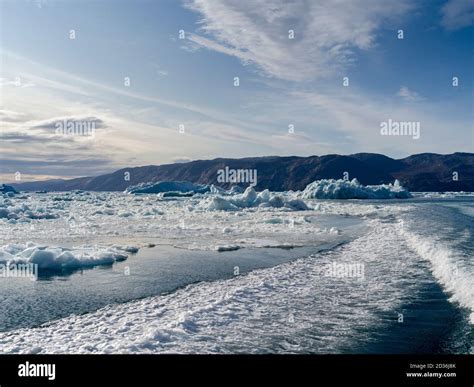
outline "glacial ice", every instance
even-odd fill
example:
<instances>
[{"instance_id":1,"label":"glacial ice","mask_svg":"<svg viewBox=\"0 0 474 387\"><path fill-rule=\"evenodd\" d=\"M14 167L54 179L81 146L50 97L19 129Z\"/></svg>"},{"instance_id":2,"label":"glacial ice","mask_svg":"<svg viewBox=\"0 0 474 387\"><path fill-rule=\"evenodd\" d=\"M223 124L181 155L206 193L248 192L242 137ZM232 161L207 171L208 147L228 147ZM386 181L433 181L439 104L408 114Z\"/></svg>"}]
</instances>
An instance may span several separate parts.
<instances>
[{"instance_id":1,"label":"glacial ice","mask_svg":"<svg viewBox=\"0 0 474 387\"><path fill-rule=\"evenodd\" d=\"M126 260L129 253L137 253L139 248L135 246L90 247L86 246L69 248L59 247L49 247L30 242L23 244L8 244L0 247L0 264L37 264L40 271L44 270L58 272L74 270L101 265L110 265L116 262Z\"/></svg>"},{"instance_id":2,"label":"glacial ice","mask_svg":"<svg viewBox=\"0 0 474 387\"><path fill-rule=\"evenodd\" d=\"M60 215L51 211L46 207L38 203L34 205L23 202L14 201L11 197L3 195L4 196L0 196L0 219L5 219L13 221L19 220L42 219L56 219Z\"/></svg>"},{"instance_id":3,"label":"glacial ice","mask_svg":"<svg viewBox=\"0 0 474 387\"><path fill-rule=\"evenodd\" d=\"M383 199L404 198L408 198L412 197L409 191L402 187L397 179L394 184L370 185L365 186L361 184L355 178L350 181L342 179L337 180L333 179L324 179L315 181L309 184L304 190L301 195L302 198L309 199Z\"/></svg>"},{"instance_id":4,"label":"glacial ice","mask_svg":"<svg viewBox=\"0 0 474 387\"><path fill-rule=\"evenodd\" d=\"M300 199L380 199L409 198L413 196L395 180L394 184L370 185L364 186L356 179L350 180L321 179L308 184L302 192L284 192L280 194L272 193L266 189L258 194L251 185L243 193L239 192L240 187L234 187L230 190L226 190L220 187L186 182L168 181L143 183L127 188L125 193L160 193L164 197L188 197L201 194L215 195L204 199L203 207L212 210L236 210L240 208L259 207L288 208L294 210L308 210L307 205Z\"/></svg>"},{"instance_id":5,"label":"glacial ice","mask_svg":"<svg viewBox=\"0 0 474 387\"><path fill-rule=\"evenodd\" d=\"M280 208L284 208L294 210L308 210L309 208L303 200L287 196L283 194L275 194L267 190L257 193L251 186L246 189L244 193L240 194L231 195L227 197L223 197L218 195L213 195L205 198L201 201L200 206L202 208L209 211L218 210L229 210L233 211L245 208L258 207L263 208L267 207Z\"/></svg>"},{"instance_id":6,"label":"glacial ice","mask_svg":"<svg viewBox=\"0 0 474 387\"><path fill-rule=\"evenodd\" d=\"M18 192L14 187L4 184L0 184L0 193L2 194L6 194L9 196L13 195L18 193Z\"/></svg>"},{"instance_id":7,"label":"glacial ice","mask_svg":"<svg viewBox=\"0 0 474 387\"><path fill-rule=\"evenodd\" d=\"M159 181L161 182L156 182L140 183L140 184L128 187L125 191L126 193L139 194L143 194L147 193L151 194L156 193L168 193L172 192L179 193L202 193L209 192L211 188L207 185L199 184L195 184L190 182L182 181Z\"/></svg>"},{"instance_id":8,"label":"glacial ice","mask_svg":"<svg viewBox=\"0 0 474 387\"><path fill-rule=\"evenodd\" d=\"M232 251L239 250L240 248L240 246L236 245L217 245L219 246L215 246L215 251L221 252Z\"/></svg>"}]
</instances>

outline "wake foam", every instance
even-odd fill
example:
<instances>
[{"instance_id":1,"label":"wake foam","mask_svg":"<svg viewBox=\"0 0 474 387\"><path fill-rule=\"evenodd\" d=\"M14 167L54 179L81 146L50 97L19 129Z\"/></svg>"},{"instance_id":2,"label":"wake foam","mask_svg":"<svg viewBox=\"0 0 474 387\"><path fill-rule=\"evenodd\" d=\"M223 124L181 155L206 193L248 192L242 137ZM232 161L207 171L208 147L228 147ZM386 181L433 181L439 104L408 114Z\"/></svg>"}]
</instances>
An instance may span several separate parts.
<instances>
[{"instance_id":1,"label":"wake foam","mask_svg":"<svg viewBox=\"0 0 474 387\"><path fill-rule=\"evenodd\" d=\"M447 292L451 294L450 301L459 303L462 306L470 310L470 323L474 325L474 276L453 249L446 245L431 238L413 233L407 226L402 219L399 224L398 231L404 238L411 249L424 259L430 262L433 274Z\"/></svg>"},{"instance_id":2,"label":"wake foam","mask_svg":"<svg viewBox=\"0 0 474 387\"><path fill-rule=\"evenodd\" d=\"M410 272L419 273L419 268L411 265L407 256L393 249L394 244L403 245L403 238L398 235L394 224L372 223L369 232L348 244L327 252L265 269L258 270L226 280L193 284L170 294L151 297L119 305L112 305L85 315L67 317L37 328L0 333L0 353L29 353L33 347L40 353L308 353L340 353L342 348L352 345L355 337L362 342L372 341L372 332L380 325L393 324L401 302L407 294L413 294L417 286L415 282L400 286L400 276ZM336 264L364 264L366 281L349 276L327 275L328 266ZM408 262L401 272L399 263ZM394 251L393 255L387 258L386 251ZM393 318L388 320L380 317L387 314Z\"/></svg>"}]
</instances>

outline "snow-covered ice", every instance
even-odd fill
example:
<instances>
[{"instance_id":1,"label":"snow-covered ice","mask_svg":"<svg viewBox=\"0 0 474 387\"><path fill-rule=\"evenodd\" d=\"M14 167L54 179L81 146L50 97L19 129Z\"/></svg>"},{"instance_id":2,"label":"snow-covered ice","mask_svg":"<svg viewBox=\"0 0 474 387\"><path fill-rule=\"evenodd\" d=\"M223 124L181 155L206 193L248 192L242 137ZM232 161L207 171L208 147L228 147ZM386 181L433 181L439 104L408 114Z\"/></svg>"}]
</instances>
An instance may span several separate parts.
<instances>
[{"instance_id":1,"label":"snow-covered ice","mask_svg":"<svg viewBox=\"0 0 474 387\"><path fill-rule=\"evenodd\" d=\"M391 199L396 198L401 199L410 198L411 194L401 186L397 179L394 184L370 185L365 186L359 183L357 179L352 179L351 181L342 179L337 180L331 179L324 179L322 180L318 180L308 185L303 191L301 196L304 198L329 199Z\"/></svg>"},{"instance_id":2,"label":"snow-covered ice","mask_svg":"<svg viewBox=\"0 0 474 387\"><path fill-rule=\"evenodd\" d=\"M321 222L331 204L316 204L314 200L299 199L296 193L275 193L265 190L258 193L250 186L242 193L214 191L189 197L179 197L169 198L154 194L131 195L126 193L93 192L35 193L16 195L12 197L0 197L0 239L5 244L31 241L40 245L65 247L95 245L106 247L135 241L167 244L189 249L214 250L220 246L256 247L248 240L271 240L271 246L305 246L334 234L329 231L333 225ZM344 206L333 205L342 211ZM372 204L367 204L368 209L374 208Z\"/></svg>"},{"instance_id":3,"label":"snow-covered ice","mask_svg":"<svg viewBox=\"0 0 474 387\"><path fill-rule=\"evenodd\" d=\"M134 253L138 252L139 248L134 246L112 246L105 248L84 246L71 248L44 246L30 242L25 244L8 244L0 247L0 264L37 264L39 270L44 271L65 272L102 265L110 265L116 262L127 259L129 253Z\"/></svg>"},{"instance_id":4,"label":"snow-covered ice","mask_svg":"<svg viewBox=\"0 0 474 387\"><path fill-rule=\"evenodd\" d=\"M237 194L225 197L218 195L214 195L204 198L200 204L201 208L208 210L235 211L243 208L258 207L263 207L286 208L292 210L308 210L309 208L303 200L289 196L285 193L277 194L272 193L268 190L257 193L253 187L248 187L243 194Z\"/></svg>"}]
</instances>

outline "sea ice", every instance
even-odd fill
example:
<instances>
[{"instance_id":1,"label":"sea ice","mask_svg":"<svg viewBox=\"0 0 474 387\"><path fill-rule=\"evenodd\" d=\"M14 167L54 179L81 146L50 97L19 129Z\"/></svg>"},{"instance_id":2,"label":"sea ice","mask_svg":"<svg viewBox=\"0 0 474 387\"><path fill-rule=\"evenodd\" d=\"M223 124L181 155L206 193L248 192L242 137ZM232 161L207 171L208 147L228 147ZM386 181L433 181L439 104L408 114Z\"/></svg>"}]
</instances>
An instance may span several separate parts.
<instances>
[{"instance_id":1,"label":"sea ice","mask_svg":"<svg viewBox=\"0 0 474 387\"><path fill-rule=\"evenodd\" d=\"M78 270L77 269L102 265L109 265L115 262L126 260L129 253L137 253L140 248L133 246L89 247L77 247L69 248L44 246L29 242L25 244L8 244L0 247L0 263L29 264L37 264L40 270L54 271L56 272Z\"/></svg>"},{"instance_id":2,"label":"sea ice","mask_svg":"<svg viewBox=\"0 0 474 387\"><path fill-rule=\"evenodd\" d=\"M0 184L0 193L5 194L6 194L9 196L10 196L14 194L18 194L18 191L13 187L8 185L2 184Z\"/></svg>"},{"instance_id":3,"label":"sea ice","mask_svg":"<svg viewBox=\"0 0 474 387\"><path fill-rule=\"evenodd\" d=\"M301 194L302 198L311 199L309 198L324 199L383 199L404 198L408 198L412 197L410 193L400 185L399 181L395 180L394 184L370 185L365 186L359 183L357 179L352 179L351 181L342 179L337 180L331 179L323 179L312 182L308 185Z\"/></svg>"},{"instance_id":4,"label":"sea ice","mask_svg":"<svg viewBox=\"0 0 474 387\"><path fill-rule=\"evenodd\" d=\"M159 182L153 182L143 183L136 185L128 187L125 191L127 193L139 194L148 193L166 193L170 192L183 193L204 193L210 191L211 187L207 185L197 184L192 183L183 181L161 181Z\"/></svg>"},{"instance_id":5,"label":"sea ice","mask_svg":"<svg viewBox=\"0 0 474 387\"><path fill-rule=\"evenodd\" d=\"M309 209L303 200L286 196L287 195L281 194L282 195L271 193L268 189L258 193L250 186L241 194L237 194L226 197L215 195L208 196L201 201L200 206L207 210L231 210L231 211L245 208L258 207L263 208L267 207L282 208L282 207L293 210L307 210Z\"/></svg>"}]
</instances>

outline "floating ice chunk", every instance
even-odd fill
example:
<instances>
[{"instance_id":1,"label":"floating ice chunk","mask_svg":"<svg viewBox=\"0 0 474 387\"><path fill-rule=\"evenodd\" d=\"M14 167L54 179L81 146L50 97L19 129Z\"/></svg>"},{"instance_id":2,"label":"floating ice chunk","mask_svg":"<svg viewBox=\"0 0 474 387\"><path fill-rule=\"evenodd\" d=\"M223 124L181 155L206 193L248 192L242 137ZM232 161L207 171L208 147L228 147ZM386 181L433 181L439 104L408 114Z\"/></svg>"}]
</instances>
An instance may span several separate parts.
<instances>
[{"instance_id":1,"label":"floating ice chunk","mask_svg":"<svg viewBox=\"0 0 474 387\"><path fill-rule=\"evenodd\" d=\"M98 210L92 213L92 215L115 215L115 210L108 208L104 208L99 210Z\"/></svg>"},{"instance_id":2,"label":"floating ice chunk","mask_svg":"<svg viewBox=\"0 0 474 387\"><path fill-rule=\"evenodd\" d=\"M113 248L116 249L125 251L130 253L134 253L134 254L138 252L139 251L139 247L127 245L128 246L118 246L114 245Z\"/></svg>"},{"instance_id":3,"label":"floating ice chunk","mask_svg":"<svg viewBox=\"0 0 474 387\"><path fill-rule=\"evenodd\" d=\"M243 191L242 187L238 186L232 186L230 190L230 194L238 194L243 193Z\"/></svg>"},{"instance_id":4,"label":"floating ice chunk","mask_svg":"<svg viewBox=\"0 0 474 387\"><path fill-rule=\"evenodd\" d=\"M220 187L216 186L213 183L210 187L210 188L209 192L214 194L225 193L226 193L226 191Z\"/></svg>"},{"instance_id":5,"label":"floating ice chunk","mask_svg":"<svg viewBox=\"0 0 474 387\"><path fill-rule=\"evenodd\" d=\"M158 208L150 208L152 209L147 209L141 212L141 215L145 216L162 215L164 214L164 211Z\"/></svg>"},{"instance_id":6,"label":"floating ice chunk","mask_svg":"<svg viewBox=\"0 0 474 387\"><path fill-rule=\"evenodd\" d=\"M207 210L220 210L224 211L231 210L238 210L238 207L230 202L230 201L219 196L215 196L208 198L204 199L203 203Z\"/></svg>"},{"instance_id":7,"label":"floating ice chunk","mask_svg":"<svg viewBox=\"0 0 474 387\"><path fill-rule=\"evenodd\" d=\"M186 192L172 191L168 191L170 192L166 192L160 193L161 197L165 198L184 197L191 197L195 195L196 194L194 191Z\"/></svg>"},{"instance_id":8,"label":"floating ice chunk","mask_svg":"<svg viewBox=\"0 0 474 387\"><path fill-rule=\"evenodd\" d=\"M41 206L31 207L25 203L17 204L12 199L8 198L4 200L2 200L0 195L0 219L2 218L11 220L32 219L55 219L59 217L58 211L52 212L53 209L48 209Z\"/></svg>"},{"instance_id":9,"label":"floating ice chunk","mask_svg":"<svg viewBox=\"0 0 474 387\"><path fill-rule=\"evenodd\" d=\"M283 197L278 195L274 195L276 196L272 196L268 202L268 204L272 207L279 208L284 206L285 205L285 201Z\"/></svg>"},{"instance_id":10,"label":"floating ice chunk","mask_svg":"<svg viewBox=\"0 0 474 387\"><path fill-rule=\"evenodd\" d=\"M273 217L271 218L264 219L260 222L262 223L271 224L281 224L285 223L283 219L278 217Z\"/></svg>"},{"instance_id":11,"label":"floating ice chunk","mask_svg":"<svg viewBox=\"0 0 474 387\"><path fill-rule=\"evenodd\" d=\"M284 207L293 210L307 210L308 208L304 201L300 199L283 195L279 195L272 193L268 190L265 190L257 194L256 190L251 186L249 186L244 193L240 194L231 195L225 198L218 195L213 195L206 198L200 202L200 207L209 210L235 210L254 207L270 207L279 208Z\"/></svg>"},{"instance_id":12,"label":"floating ice chunk","mask_svg":"<svg viewBox=\"0 0 474 387\"><path fill-rule=\"evenodd\" d=\"M8 185L2 184L0 184L0 193L5 194L7 194L7 196L11 196L15 194L18 194L18 191L13 187Z\"/></svg>"},{"instance_id":13,"label":"floating ice chunk","mask_svg":"<svg viewBox=\"0 0 474 387\"><path fill-rule=\"evenodd\" d=\"M72 271L77 269L102 265L110 265L116 262L126 260L129 253L134 253L138 252L139 248L134 246L115 246L102 248L92 247L63 248L61 247L51 247L39 245L30 242L26 244L9 244L0 247L0 263L23 263L37 264L39 270L53 271L57 272Z\"/></svg>"},{"instance_id":14,"label":"floating ice chunk","mask_svg":"<svg viewBox=\"0 0 474 387\"><path fill-rule=\"evenodd\" d=\"M195 184L190 182L180 181L161 181L159 182L140 183L140 184L128 187L125 191L127 193L139 194L144 193L167 193L171 192L180 193L202 193L209 192L211 188L207 185L199 184Z\"/></svg>"},{"instance_id":15,"label":"floating ice chunk","mask_svg":"<svg viewBox=\"0 0 474 387\"><path fill-rule=\"evenodd\" d=\"M241 242L251 247L264 248L272 248L291 249L295 247L299 247L301 245L288 242L282 242L277 240L261 238L245 238L240 241Z\"/></svg>"},{"instance_id":16,"label":"floating ice chunk","mask_svg":"<svg viewBox=\"0 0 474 387\"><path fill-rule=\"evenodd\" d=\"M121 212L117 215L120 217L133 217L134 214L132 212L128 211L125 211Z\"/></svg>"},{"instance_id":17,"label":"floating ice chunk","mask_svg":"<svg viewBox=\"0 0 474 387\"><path fill-rule=\"evenodd\" d=\"M399 181L395 180L394 184L370 185L365 186L359 183L357 179L354 179L350 181L341 179L337 180L331 179L323 179L312 182L308 185L301 194L301 198L334 199L383 199L404 198L408 198L412 197L410 193L400 185Z\"/></svg>"},{"instance_id":18,"label":"floating ice chunk","mask_svg":"<svg viewBox=\"0 0 474 387\"><path fill-rule=\"evenodd\" d=\"M242 204L241 207L249 207L257 200L258 196L253 187L249 186L245 191L240 197L240 203ZM259 199L264 200L263 198L267 192L268 195L268 190L266 190L261 193L264 196Z\"/></svg>"},{"instance_id":19,"label":"floating ice chunk","mask_svg":"<svg viewBox=\"0 0 474 387\"><path fill-rule=\"evenodd\" d=\"M294 210L307 210L309 209L305 202L303 200L299 199L290 199L285 202L285 206Z\"/></svg>"},{"instance_id":20,"label":"floating ice chunk","mask_svg":"<svg viewBox=\"0 0 474 387\"><path fill-rule=\"evenodd\" d=\"M258 200L263 201L265 202L270 200L272 196L270 193L271 192L267 189L263 190L265 191L260 192L257 196ZM250 186L249 188L251 188Z\"/></svg>"},{"instance_id":21,"label":"floating ice chunk","mask_svg":"<svg viewBox=\"0 0 474 387\"><path fill-rule=\"evenodd\" d=\"M240 246L236 245L219 245L215 247L215 251L222 252L228 251L232 251L239 250L240 248Z\"/></svg>"}]
</instances>

